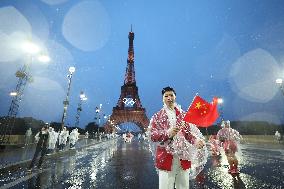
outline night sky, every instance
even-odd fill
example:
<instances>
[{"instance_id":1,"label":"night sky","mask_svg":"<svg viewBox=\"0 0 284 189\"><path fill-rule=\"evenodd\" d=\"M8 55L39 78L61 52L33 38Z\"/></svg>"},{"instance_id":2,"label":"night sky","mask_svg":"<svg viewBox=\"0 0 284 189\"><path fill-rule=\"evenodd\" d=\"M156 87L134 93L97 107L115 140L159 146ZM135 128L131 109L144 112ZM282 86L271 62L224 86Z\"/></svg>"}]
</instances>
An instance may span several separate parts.
<instances>
[{"instance_id":1,"label":"night sky","mask_svg":"<svg viewBox=\"0 0 284 189\"><path fill-rule=\"evenodd\" d=\"M72 66L77 67L71 82L70 103L68 109L66 123L74 126L80 91L84 91L89 99L83 103L83 111L81 112L80 127L84 128L87 123L94 121L95 113L95 107L102 103L102 114L110 115L120 96L120 88L123 84L127 62L128 40L128 33L131 29L135 34L134 45L136 80L142 105L146 110L149 118L162 107L161 89L166 86L172 86L177 91L177 101L186 110L197 92L204 100L211 101L215 95L224 99L222 106L224 113L224 118L234 121L241 120L261 120L278 124L284 122L284 97L275 82L277 78L284 77L283 69L284 57L284 1L278 0L252 0L218 1L208 0L200 1L182 0L178 1L168 0L103 0L0 0L0 116L7 115L11 101L9 93L15 89L17 81L14 73L25 64L29 64L29 71L33 79L25 88L17 117L32 117L49 122L53 121L60 122L63 110L63 101L66 97L68 68ZM31 40L41 48L39 54L30 55L21 48L25 40ZM48 63L43 63L36 60L39 55L48 55L52 60Z\"/></svg>"}]
</instances>

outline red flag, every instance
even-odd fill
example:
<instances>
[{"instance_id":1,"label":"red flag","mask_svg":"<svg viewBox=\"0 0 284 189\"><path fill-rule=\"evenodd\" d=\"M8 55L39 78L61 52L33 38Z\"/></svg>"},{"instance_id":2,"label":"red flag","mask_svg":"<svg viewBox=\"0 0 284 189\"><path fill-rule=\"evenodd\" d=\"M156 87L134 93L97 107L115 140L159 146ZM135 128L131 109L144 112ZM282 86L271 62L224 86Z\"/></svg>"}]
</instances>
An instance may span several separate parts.
<instances>
[{"instance_id":1,"label":"red flag","mask_svg":"<svg viewBox=\"0 0 284 189\"><path fill-rule=\"evenodd\" d=\"M195 96L195 97L186 114L184 118L184 121L195 124L196 125L200 127L208 127L212 125L217 119L219 116L218 110L217 107L217 99L215 96L210 104L199 96Z\"/></svg>"}]
</instances>

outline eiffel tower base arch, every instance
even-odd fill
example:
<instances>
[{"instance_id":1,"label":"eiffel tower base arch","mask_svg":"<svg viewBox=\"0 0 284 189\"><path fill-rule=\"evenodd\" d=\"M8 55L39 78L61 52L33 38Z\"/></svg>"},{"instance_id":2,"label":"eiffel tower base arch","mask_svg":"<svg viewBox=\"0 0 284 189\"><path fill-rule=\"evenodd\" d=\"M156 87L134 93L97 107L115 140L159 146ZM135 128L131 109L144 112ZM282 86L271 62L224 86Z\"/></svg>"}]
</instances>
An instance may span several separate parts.
<instances>
[{"instance_id":1,"label":"eiffel tower base arch","mask_svg":"<svg viewBox=\"0 0 284 189\"><path fill-rule=\"evenodd\" d=\"M142 132L145 132L146 131L149 124L149 119L147 118L145 108L136 108L122 109L114 106L112 114L109 120L105 125L105 131L109 133L111 133L115 131L115 125L119 125L123 123L131 122L135 124L140 128Z\"/></svg>"}]
</instances>

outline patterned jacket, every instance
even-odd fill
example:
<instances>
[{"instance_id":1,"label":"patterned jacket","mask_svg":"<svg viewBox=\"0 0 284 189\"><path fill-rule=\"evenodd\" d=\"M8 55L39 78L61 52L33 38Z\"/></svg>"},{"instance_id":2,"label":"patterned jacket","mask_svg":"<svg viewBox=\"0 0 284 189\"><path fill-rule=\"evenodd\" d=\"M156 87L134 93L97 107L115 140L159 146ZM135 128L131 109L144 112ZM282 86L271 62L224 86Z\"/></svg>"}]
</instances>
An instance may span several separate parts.
<instances>
[{"instance_id":1,"label":"patterned jacket","mask_svg":"<svg viewBox=\"0 0 284 189\"><path fill-rule=\"evenodd\" d=\"M166 149L167 145L171 144L172 139L168 137L168 129L170 128L170 124L168 116L166 111L164 107L160 111L153 115L151 119L149 129L150 127L150 132L151 140L154 142L159 142L157 148L155 160L155 164L157 168L162 170L171 171L172 167L173 154L167 152ZM175 107L178 109L178 113L176 115L176 125L178 128L181 124L185 115L185 112L178 107ZM196 138L192 135L191 135L190 131L184 131L183 133L185 137L189 142L193 144L194 143ZM181 160L180 158L181 167L185 170L190 168L191 166L191 162L186 160Z\"/></svg>"}]
</instances>

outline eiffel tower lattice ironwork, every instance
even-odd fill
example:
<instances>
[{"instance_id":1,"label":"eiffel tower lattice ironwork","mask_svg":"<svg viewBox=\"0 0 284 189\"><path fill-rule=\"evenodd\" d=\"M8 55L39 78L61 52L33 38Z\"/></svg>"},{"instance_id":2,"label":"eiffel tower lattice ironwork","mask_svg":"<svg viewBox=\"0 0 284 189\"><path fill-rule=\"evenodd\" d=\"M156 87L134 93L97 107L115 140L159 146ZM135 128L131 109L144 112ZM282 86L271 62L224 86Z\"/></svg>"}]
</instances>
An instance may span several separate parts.
<instances>
[{"instance_id":1,"label":"eiffel tower lattice ironwork","mask_svg":"<svg viewBox=\"0 0 284 189\"><path fill-rule=\"evenodd\" d=\"M107 132L112 132L115 125L121 125L119 124L130 122L136 124L144 133L149 124L149 120L146 114L146 109L142 107L142 105L138 93L138 88L136 84L135 76L134 61L134 48L133 46L134 34L131 27L131 30L128 35L129 41L128 55L127 62L127 66L125 75L124 84L121 88L121 93L116 106L114 107L111 115L108 122L104 125Z\"/></svg>"}]
</instances>

